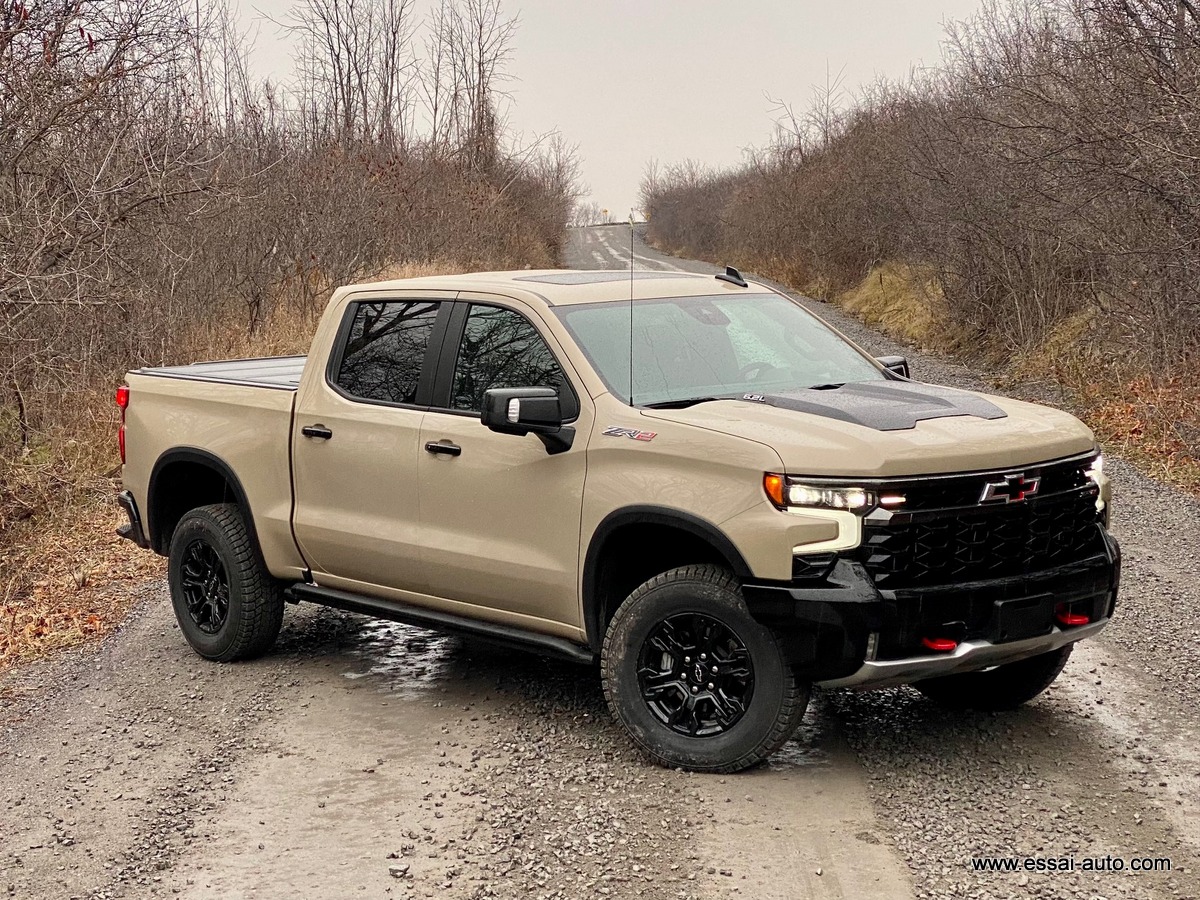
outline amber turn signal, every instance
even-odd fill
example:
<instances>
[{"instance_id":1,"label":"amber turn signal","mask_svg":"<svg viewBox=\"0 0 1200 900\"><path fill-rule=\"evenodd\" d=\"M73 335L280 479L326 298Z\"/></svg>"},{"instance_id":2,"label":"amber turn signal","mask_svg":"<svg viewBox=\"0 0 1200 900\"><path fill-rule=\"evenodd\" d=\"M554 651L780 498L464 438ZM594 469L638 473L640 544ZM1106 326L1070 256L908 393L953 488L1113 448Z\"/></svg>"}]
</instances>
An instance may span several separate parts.
<instances>
[{"instance_id":1,"label":"amber turn signal","mask_svg":"<svg viewBox=\"0 0 1200 900\"><path fill-rule=\"evenodd\" d=\"M768 497L775 506L782 508L786 505L784 495L784 480L783 476L777 474L765 473L763 480L764 490Z\"/></svg>"}]
</instances>

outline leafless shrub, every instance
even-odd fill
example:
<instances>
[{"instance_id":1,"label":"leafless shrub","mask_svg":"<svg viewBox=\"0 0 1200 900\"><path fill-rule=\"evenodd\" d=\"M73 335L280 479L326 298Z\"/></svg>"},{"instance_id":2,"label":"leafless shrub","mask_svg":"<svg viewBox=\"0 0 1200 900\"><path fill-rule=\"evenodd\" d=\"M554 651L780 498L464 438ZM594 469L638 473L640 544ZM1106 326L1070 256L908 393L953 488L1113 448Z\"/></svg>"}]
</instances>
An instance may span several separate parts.
<instances>
[{"instance_id":1,"label":"leafless shrub","mask_svg":"<svg viewBox=\"0 0 1200 900\"><path fill-rule=\"evenodd\" d=\"M411 0L303 0L289 25L298 33L298 77L294 85L257 84L247 73L248 46L221 5L198 8L172 0L94 0L85 4L0 0L0 483L23 486L22 508L42 508L65 495L61 481L73 472L104 472L114 465L108 439L92 438L111 429L110 392L128 367L181 360L204 344L213 355L244 348L246 338L290 315L305 327L335 284L379 274L393 264L451 260L464 267L496 268L554 264L576 193L575 151L552 134L512 148L503 133L502 88L516 23L495 0L446 0L427 22L415 17ZM13 506L0 496L0 537ZM440 60L421 53L439 47Z\"/></svg>"},{"instance_id":2,"label":"leafless shrub","mask_svg":"<svg viewBox=\"0 0 1200 900\"><path fill-rule=\"evenodd\" d=\"M836 79L817 93L810 113L797 115L781 104L778 140L737 171L698 175L684 165L642 185L653 237L666 245L763 268L818 292L835 293L855 284L874 266L890 258L937 273L954 323L998 352L1027 348L1043 340L1057 324L1088 309L1097 312L1095 333L1112 341L1110 352L1148 369L1177 368L1190 356L1200 331L1200 25L1194 5L1176 0L1055 0L1049 3L991 0L976 18L948 29L948 53L939 69L869 90L849 105L836 103Z\"/></svg>"}]
</instances>

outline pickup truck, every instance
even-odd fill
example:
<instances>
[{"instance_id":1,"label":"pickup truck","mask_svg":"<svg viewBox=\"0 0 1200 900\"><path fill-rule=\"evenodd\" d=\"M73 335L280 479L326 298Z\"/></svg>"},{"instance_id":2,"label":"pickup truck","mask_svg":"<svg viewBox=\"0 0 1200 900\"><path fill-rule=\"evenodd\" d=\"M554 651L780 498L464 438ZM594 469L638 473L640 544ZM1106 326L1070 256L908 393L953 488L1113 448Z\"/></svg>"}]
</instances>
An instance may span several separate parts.
<instances>
[{"instance_id":1,"label":"pickup truck","mask_svg":"<svg viewBox=\"0 0 1200 900\"><path fill-rule=\"evenodd\" d=\"M167 558L170 595L181 631L198 655L220 662L266 653L280 629L286 602L304 602L473 635L595 665L612 713L638 747L660 764L703 771L733 772L760 762L786 742L804 715L812 685L867 689L909 684L947 708L1012 708L1039 695L1058 676L1076 641L1096 634L1113 616L1119 577L1119 547L1108 532L1110 489L1092 433L1073 416L1042 406L917 382L902 357L874 359L789 297L729 270L718 275L549 270L434 277L347 286L334 292L306 357L222 361L131 371L119 391L125 537Z\"/></svg>"}]
</instances>

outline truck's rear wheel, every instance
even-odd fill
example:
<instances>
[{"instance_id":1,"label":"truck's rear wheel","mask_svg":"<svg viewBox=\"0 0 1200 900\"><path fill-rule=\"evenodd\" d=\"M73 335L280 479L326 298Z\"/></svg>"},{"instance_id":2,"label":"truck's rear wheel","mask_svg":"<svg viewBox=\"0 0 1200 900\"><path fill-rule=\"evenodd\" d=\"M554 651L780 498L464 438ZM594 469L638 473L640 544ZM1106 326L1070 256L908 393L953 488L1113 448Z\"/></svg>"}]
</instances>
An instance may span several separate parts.
<instances>
[{"instance_id":1,"label":"truck's rear wheel","mask_svg":"<svg viewBox=\"0 0 1200 900\"><path fill-rule=\"evenodd\" d=\"M940 705L954 709L970 709L993 711L1014 709L1041 694L1057 679L1071 654L1073 643L1059 649L983 671L958 674L916 682L913 686L924 695Z\"/></svg>"},{"instance_id":2,"label":"truck's rear wheel","mask_svg":"<svg viewBox=\"0 0 1200 900\"><path fill-rule=\"evenodd\" d=\"M728 571L708 565L678 568L655 577L635 590L616 612L607 631L602 652L602 681L609 708L639 748L661 765L700 771L733 772L759 763L785 743L801 721L809 699L809 684L796 679L774 634L749 616L737 581Z\"/></svg>"},{"instance_id":3,"label":"truck's rear wheel","mask_svg":"<svg viewBox=\"0 0 1200 900\"><path fill-rule=\"evenodd\" d=\"M183 516L176 528L169 548L168 579L175 615L185 638L202 658L224 662L253 658L269 650L281 628L284 600L279 584L271 576L251 538L241 510L235 504L214 504L193 509Z\"/></svg>"}]
</instances>

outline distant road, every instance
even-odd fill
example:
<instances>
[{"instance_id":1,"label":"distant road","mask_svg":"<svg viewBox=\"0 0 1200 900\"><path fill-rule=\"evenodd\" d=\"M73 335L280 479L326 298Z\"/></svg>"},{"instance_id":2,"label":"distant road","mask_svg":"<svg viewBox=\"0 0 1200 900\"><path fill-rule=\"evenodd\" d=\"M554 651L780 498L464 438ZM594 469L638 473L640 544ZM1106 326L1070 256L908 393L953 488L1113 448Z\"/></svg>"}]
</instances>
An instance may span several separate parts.
<instances>
[{"instance_id":1,"label":"distant road","mask_svg":"<svg viewBox=\"0 0 1200 900\"><path fill-rule=\"evenodd\" d=\"M567 267L577 269L627 269L630 264L631 248L630 244L631 228L628 224L570 229L568 242L564 257ZM644 226L634 226L639 235L635 240L632 253L635 269L674 272L700 272L717 271L716 267L695 261L679 259L662 254L646 245L639 237Z\"/></svg>"}]
</instances>

